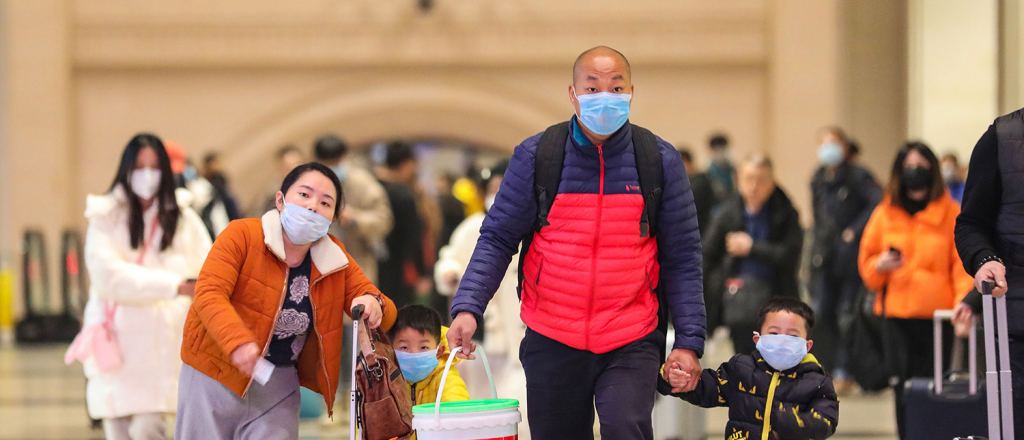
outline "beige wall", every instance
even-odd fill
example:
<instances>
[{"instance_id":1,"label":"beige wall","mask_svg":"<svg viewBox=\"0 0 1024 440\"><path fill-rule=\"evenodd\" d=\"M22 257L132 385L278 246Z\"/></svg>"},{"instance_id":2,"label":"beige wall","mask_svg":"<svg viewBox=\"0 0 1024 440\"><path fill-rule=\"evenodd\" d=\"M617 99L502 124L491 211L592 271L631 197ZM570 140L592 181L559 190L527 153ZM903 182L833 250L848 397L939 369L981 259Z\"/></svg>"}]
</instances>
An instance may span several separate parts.
<instances>
[{"instance_id":1,"label":"beige wall","mask_svg":"<svg viewBox=\"0 0 1024 440\"><path fill-rule=\"evenodd\" d=\"M183 144L194 155L221 150L237 190L245 201L268 185L271 152L286 141L305 146L319 133L337 130L356 144L394 136L419 136L456 139L507 152L522 139L572 114L567 95L571 62L581 50L604 43L624 51L633 65L636 88L632 121L647 126L672 143L691 145L703 162L707 135L720 130L732 135L736 155L765 150L775 156L782 185L793 195L809 223L808 181L816 163L816 130L826 124L848 125L864 145L867 164L878 169L905 134L905 3L901 0L764 0L629 2L603 0L474 2L437 0L435 10L422 14L409 3L314 0L295 2L224 0L217 1L137 2L125 0L0 0L5 60L0 83L6 95L0 104L7 123L0 130L4 193L0 201L0 244L7 255L16 255L18 233L29 225L45 225L54 253L60 226L83 226L84 195L106 190L124 144L137 131L150 131Z\"/></svg>"},{"instance_id":2,"label":"beige wall","mask_svg":"<svg viewBox=\"0 0 1024 440\"><path fill-rule=\"evenodd\" d=\"M909 132L912 137L924 140L940 154L949 151L956 151L964 161L968 158L976 142L999 112L998 0L910 0L909 27Z\"/></svg>"}]
</instances>

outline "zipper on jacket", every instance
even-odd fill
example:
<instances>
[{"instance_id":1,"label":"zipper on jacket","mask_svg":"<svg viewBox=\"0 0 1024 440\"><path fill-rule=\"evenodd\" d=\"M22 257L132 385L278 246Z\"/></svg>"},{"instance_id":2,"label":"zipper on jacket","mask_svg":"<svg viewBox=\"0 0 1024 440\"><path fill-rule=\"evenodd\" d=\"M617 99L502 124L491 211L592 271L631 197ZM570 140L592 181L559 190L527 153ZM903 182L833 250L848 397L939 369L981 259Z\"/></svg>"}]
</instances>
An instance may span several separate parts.
<instances>
[{"instance_id":1,"label":"zipper on jacket","mask_svg":"<svg viewBox=\"0 0 1024 440\"><path fill-rule=\"evenodd\" d=\"M330 379L326 366L324 349L322 343L322 337L316 327L316 317L317 313L316 309L316 305L313 299L312 291L314 286L320 281L330 275L343 269L344 267L333 270L321 275L318 279L314 280L310 285L310 296L309 296L313 311L313 318L312 322L313 326L313 331L317 339L320 355L321 364L325 379L327 383L327 392L329 392L331 388ZM329 404L328 413L329 419L333 420L333 400ZM331 398L334 399L333 395L338 391L336 389Z\"/></svg>"},{"instance_id":2,"label":"zipper on jacket","mask_svg":"<svg viewBox=\"0 0 1024 440\"><path fill-rule=\"evenodd\" d=\"M596 219L595 235L593 245L590 297L588 304L588 311L585 318L585 325L584 329L585 341L585 348L590 349L590 322L593 311L593 305L596 287L598 250L601 231L601 222L603 207L603 197L605 189L605 164L603 154L603 145L597 145L598 155L599 153L600 169L599 192L597 197L598 209Z\"/></svg>"},{"instance_id":3,"label":"zipper on jacket","mask_svg":"<svg viewBox=\"0 0 1024 440\"><path fill-rule=\"evenodd\" d=\"M763 419L762 433L761 440L768 440L771 429L770 420L774 397L776 388L780 381L780 372L773 372L767 396L765 409Z\"/></svg>"},{"instance_id":4,"label":"zipper on jacket","mask_svg":"<svg viewBox=\"0 0 1024 440\"><path fill-rule=\"evenodd\" d=\"M274 335L274 333L285 298L288 287L289 272L286 270L284 282L284 286L281 292L279 304L275 312L274 318L272 322L273 326L260 356L261 359L265 357ZM241 397L245 399L254 379L251 375L248 383Z\"/></svg>"},{"instance_id":5,"label":"zipper on jacket","mask_svg":"<svg viewBox=\"0 0 1024 440\"><path fill-rule=\"evenodd\" d=\"M543 267L543 260L542 258L540 263L539 263L537 275L535 283L535 285L539 286Z\"/></svg>"}]
</instances>

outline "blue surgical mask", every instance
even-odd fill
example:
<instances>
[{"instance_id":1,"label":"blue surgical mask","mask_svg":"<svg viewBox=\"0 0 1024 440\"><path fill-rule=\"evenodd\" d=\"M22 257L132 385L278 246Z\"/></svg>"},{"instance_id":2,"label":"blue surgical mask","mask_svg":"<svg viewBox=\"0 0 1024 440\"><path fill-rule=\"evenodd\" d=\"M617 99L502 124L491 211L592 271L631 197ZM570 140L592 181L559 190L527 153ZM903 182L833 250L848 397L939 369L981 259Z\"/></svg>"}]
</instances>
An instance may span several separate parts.
<instances>
[{"instance_id":1,"label":"blue surgical mask","mask_svg":"<svg viewBox=\"0 0 1024 440\"><path fill-rule=\"evenodd\" d=\"M348 170L347 165L343 164L339 164L331 168L333 170L339 179L339 180L344 181Z\"/></svg>"},{"instance_id":2,"label":"blue surgical mask","mask_svg":"<svg viewBox=\"0 0 1024 440\"><path fill-rule=\"evenodd\" d=\"M419 353L408 353L396 350L395 353L400 369L409 383L417 383L427 378L436 368L439 364L435 350L431 350Z\"/></svg>"},{"instance_id":3,"label":"blue surgical mask","mask_svg":"<svg viewBox=\"0 0 1024 440\"><path fill-rule=\"evenodd\" d=\"M596 134L603 136L613 134L622 127L629 117L631 95L606 92L578 96L573 88L574 94L580 105L580 113L576 116L587 128Z\"/></svg>"},{"instance_id":4,"label":"blue surgical mask","mask_svg":"<svg viewBox=\"0 0 1024 440\"><path fill-rule=\"evenodd\" d=\"M788 370L800 364L803 359L807 356L807 340L795 336L783 335L761 335L755 347L768 364L779 371L783 371Z\"/></svg>"},{"instance_id":5,"label":"blue surgical mask","mask_svg":"<svg viewBox=\"0 0 1024 440\"><path fill-rule=\"evenodd\" d=\"M300 245L311 243L321 238L327 234L331 221L317 213L293 204L285 203L285 207L281 214L281 220L282 226L289 239L293 244Z\"/></svg>"},{"instance_id":6,"label":"blue surgical mask","mask_svg":"<svg viewBox=\"0 0 1024 440\"><path fill-rule=\"evenodd\" d=\"M818 152L819 160L823 166L834 166L840 164L844 158L844 152L842 146L835 142L826 142L821 145Z\"/></svg>"}]
</instances>

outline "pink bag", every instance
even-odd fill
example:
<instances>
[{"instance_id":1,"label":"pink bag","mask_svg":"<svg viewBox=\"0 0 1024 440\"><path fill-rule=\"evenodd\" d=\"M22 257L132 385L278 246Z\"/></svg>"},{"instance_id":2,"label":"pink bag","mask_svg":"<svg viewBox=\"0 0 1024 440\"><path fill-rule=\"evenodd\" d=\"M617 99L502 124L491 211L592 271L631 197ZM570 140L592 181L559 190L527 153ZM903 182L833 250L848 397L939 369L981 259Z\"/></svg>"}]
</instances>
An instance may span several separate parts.
<instances>
[{"instance_id":1,"label":"pink bag","mask_svg":"<svg viewBox=\"0 0 1024 440\"><path fill-rule=\"evenodd\" d=\"M124 364L113 323L117 305L107 301L105 305L105 321L86 326L76 337L67 351L64 360L68 366L76 360L84 362L91 354L101 372L110 372L118 369Z\"/></svg>"},{"instance_id":2,"label":"pink bag","mask_svg":"<svg viewBox=\"0 0 1024 440\"><path fill-rule=\"evenodd\" d=\"M114 318L118 305L108 300L105 304L105 318L103 322L91 324L83 328L73 341L66 352L64 360L67 366L77 360L83 363L91 354L101 372L109 372L119 369L123 364L123 360L114 326ZM141 264L157 229L158 223L154 223L142 248L134 264Z\"/></svg>"}]
</instances>

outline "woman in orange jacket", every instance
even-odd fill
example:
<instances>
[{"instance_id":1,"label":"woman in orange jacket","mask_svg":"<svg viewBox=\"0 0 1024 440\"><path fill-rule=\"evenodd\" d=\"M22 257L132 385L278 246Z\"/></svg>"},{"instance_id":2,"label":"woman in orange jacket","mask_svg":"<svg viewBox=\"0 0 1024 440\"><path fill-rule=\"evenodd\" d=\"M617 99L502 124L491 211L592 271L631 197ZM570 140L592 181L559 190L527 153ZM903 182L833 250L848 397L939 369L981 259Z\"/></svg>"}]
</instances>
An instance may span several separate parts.
<instances>
[{"instance_id":1,"label":"woman in orange jacket","mask_svg":"<svg viewBox=\"0 0 1024 440\"><path fill-rule=\"evenodd\" d=\"M187 316L181 353L184 364L179 382L178 414L175 438L229 440L237 438L295 439L298 435L300 385L323 395L330 414L339 381L344 316L356 305L363 305L368 314L370 327L390 328L396 319L396 308L365 276L337 238L326 234L329 226L338 215L343 199L341 184L335 173L323 165L311 163L294 168L286 177L276 197L276 207L261 218L233 221L218 237L197 279L194 302ZM265 383L254 383L254 375L267 379Z\"/></svg>"},{"instance_id":2,"label":"woman in orange jacket","mask_svg":"<svg viewBox=\"0 0 1024 440\"><path fill-rule=\"evenodd\" d=\"M866 286L876 292L875 312L886 319L886 351L887 363L901 381L895 388L897 419L900 437L904 437L904 419L903 382L910 377L927 377L932 375L933 357L933 325L931 319L936 310L951 309L972 289L973 279L966 274L954 244L954 228L959 206L949 195L944 185L938 160L929 147L921 142L907 143L898 153L892 168L887 196L875 210L867 225L860 245L859 270Z\"/></svg>"}]
</instances>

